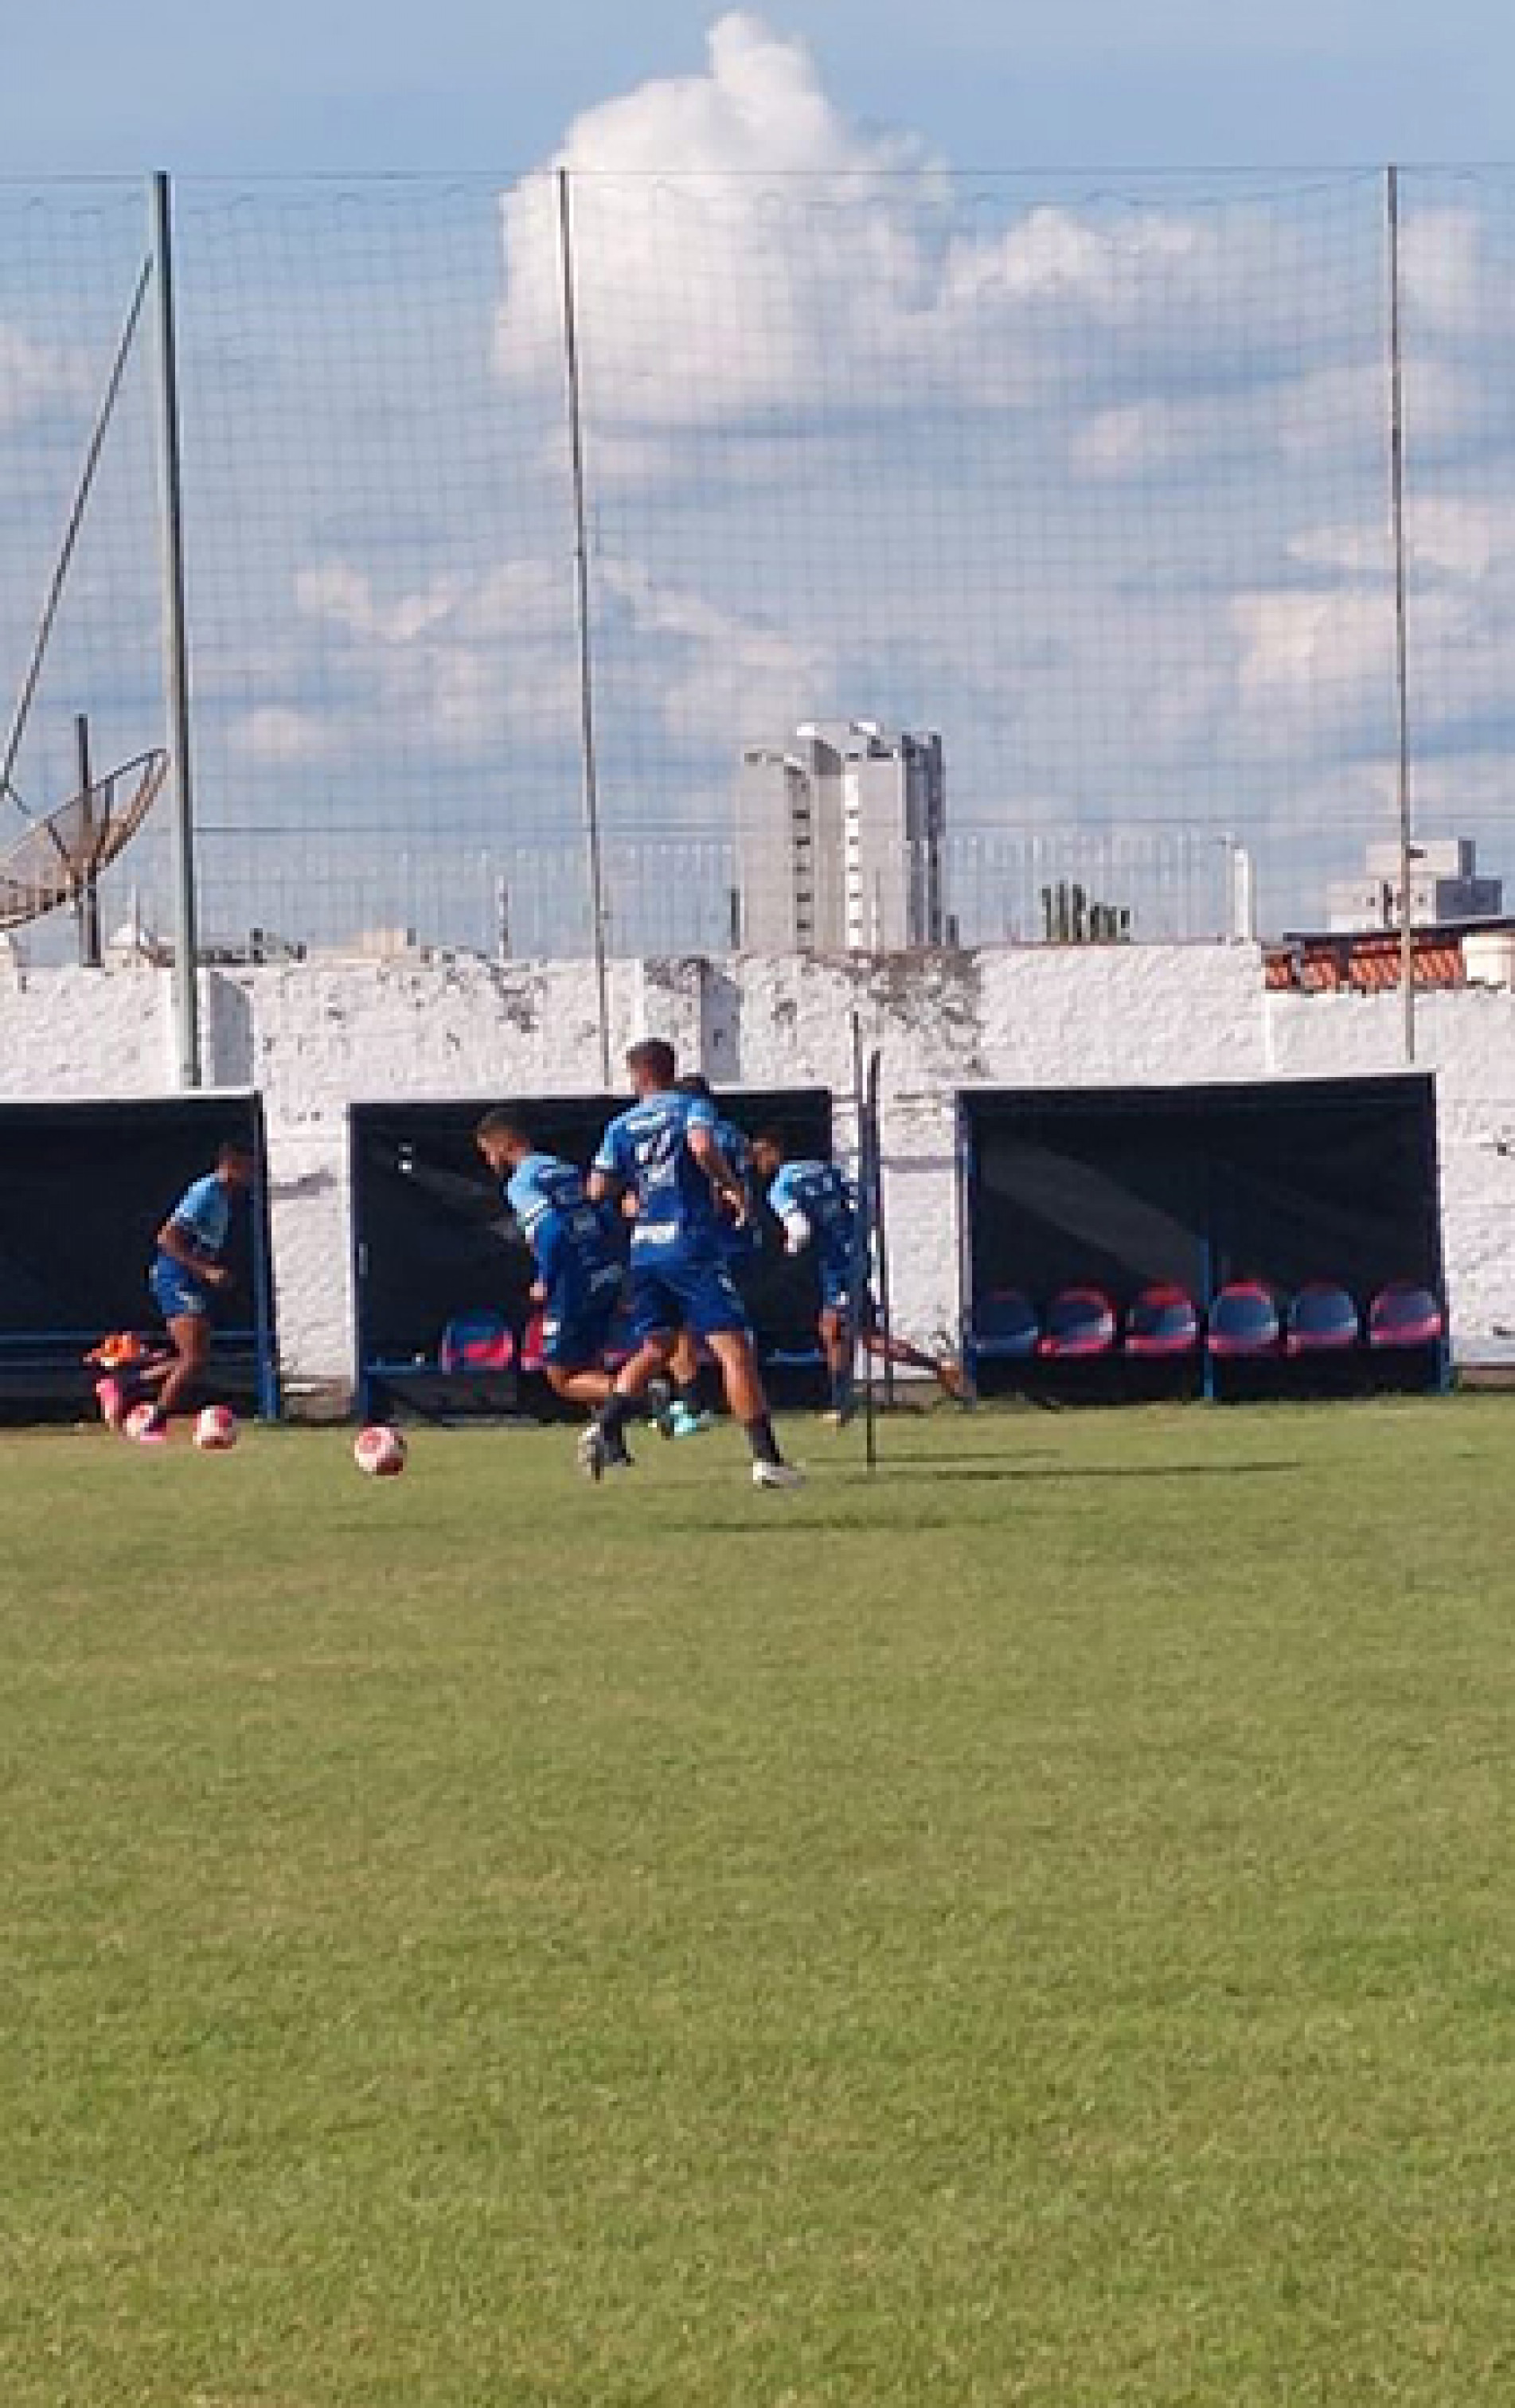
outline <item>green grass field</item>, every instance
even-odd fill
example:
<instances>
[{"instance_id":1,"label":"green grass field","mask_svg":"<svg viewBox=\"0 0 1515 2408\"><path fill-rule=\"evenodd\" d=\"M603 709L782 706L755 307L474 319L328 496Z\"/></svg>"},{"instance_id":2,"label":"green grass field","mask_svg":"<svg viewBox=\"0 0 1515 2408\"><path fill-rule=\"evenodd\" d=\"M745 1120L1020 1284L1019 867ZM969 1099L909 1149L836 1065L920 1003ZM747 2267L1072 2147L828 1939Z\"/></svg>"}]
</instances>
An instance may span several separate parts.
<instances>
[{"instance_id":1,"label":"green grass field","mask_svg":"<svg viewBox=\"0 0 1515 2408\"><path fill-rule=\"evenodd\" d=\"M226 1459L150 1455L91 1434L0 1441L4 1958L0 2008L0 2401L11 2408L851 2408L1507 2402L1515 2393L1515 2074L1513 1408L1471 1400L1312 1410L942 1417L889 1427L883 1476L866 1484L851 1440L796 1431L816 1477L800 1499L753 1497L732 1436L645 1453L635 1484L586 1490L562 1432L421 1436L401 1483L362 1482L343 1433L254 1435Z\"/></svg>"}]
</instances>

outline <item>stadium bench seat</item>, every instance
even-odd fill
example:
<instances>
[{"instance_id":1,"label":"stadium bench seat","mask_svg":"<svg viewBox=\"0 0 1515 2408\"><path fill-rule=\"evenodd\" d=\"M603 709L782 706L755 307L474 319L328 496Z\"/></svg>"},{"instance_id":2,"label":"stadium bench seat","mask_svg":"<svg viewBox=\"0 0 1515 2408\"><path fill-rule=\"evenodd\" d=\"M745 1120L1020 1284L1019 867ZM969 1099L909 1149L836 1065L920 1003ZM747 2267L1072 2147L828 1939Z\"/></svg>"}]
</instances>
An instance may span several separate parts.
<instances>
[{"instance_id":1,"label":"stadium bench seat","mask_svg":"<svg viewBox=\"0 0 1515 2408\"><path fill-rule=\"evenodd\" d=\"M1361 1340L1361 1323L1357 1305L1349 1292L1335 1283L1321 1282L1308 1284L1295 1294L1287 1312L1285 1351L1292 1356L1339 1353L1353 1350Z\"/></svg>"},{"instance_id":2,"label":"stadium bench seat","mask_svg":"<svg viewBox=\"0 0 1515 2408\"><path fill-rule=\"evenodd\" d=\"M1408 1283L1394 1283L1384 1288L1373 1298L1369 1307L1367 1335L1370 1347L1379 1350L1420 1348L1439 1342L1445 1333L1445 1314L1434 1295L1427 1288Z\"/></svg>"},{"instance_id":3,"label":"stadium bench seat","mask_svg":"<svg viewBox=\"0 0 1515 2408\"><path fill-rule=\"evenodd\" d=\"M1114 1305L1101 1290L1080 1285L1062 1291L1048 1306L1045 1329L1038 1347L1043 1358L1063 1361L1093 1357L1108 1354L1115 1344L1117 1324Z\"/></svg>"},{"instance_id":4,"label":"stadium bench seat","mask_svg":"<svg viewBox=\"0 0 1515 2408\"><path fill-rule=\"evenodd\" d=\"M1270 1291L1259 1283L1246 1281L1230 1283L1216 1296L1209 1312L1207 1343L1211 1355L1220 1359L1257 1357L1277 1352L1281 1329L1277 1306Z\"/></svg>"},{"instance_id":5,"label":"stadium bench seat","mask_svg":"<svg viewBox=\"0 0 1515 2408\"><path fill-rule=\"evenodd\" d=\"M1124 1352L1133 1358L1153 1360L1172 1359L1190 1354L1198 1350L1201 1320L1193 1299L1181 1288L1172 1285L1156 1285L1144 1290L1132 1304L1125 1323Z\"/></svg>"},{"instance_id":6,"label":"stadium bench seat","mask_svg":"<svg viewBox=\"0 0 1515 2408\"><path fill-rule=\"evenodd\" d=\"M515 1340L508 1325L498 1313L479 1310L455 1316L443 1331L438 1349L439 1369L450 1376L472 1374L491 1375L510 1369L515 1360Z\"/></svg>"},{"instance_id":7,"label":"stadium bench seat","mask_svg":"<svg viewBox=\"0 0 1515 2408\"><path fill-rule=\"evenodd\" d=\"M972 1342L972 1353L984 1359L1011 1360L1033 1358L1036 1354L1041 1335L1040 1320L1028 1298L1017 1290L997 1290L990 1292L979 1304Z\"/></svg>"}]
</instances>

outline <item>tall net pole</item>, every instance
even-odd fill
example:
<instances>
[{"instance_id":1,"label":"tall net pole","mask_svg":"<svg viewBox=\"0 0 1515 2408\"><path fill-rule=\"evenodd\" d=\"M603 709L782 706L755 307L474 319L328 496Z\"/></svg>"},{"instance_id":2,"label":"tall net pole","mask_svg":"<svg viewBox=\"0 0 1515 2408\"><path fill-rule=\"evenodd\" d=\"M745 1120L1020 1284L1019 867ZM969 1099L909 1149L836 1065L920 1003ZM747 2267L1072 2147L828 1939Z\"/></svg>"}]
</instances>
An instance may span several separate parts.
<instances>
[{"instance_id":1,"label":"tall net pole","mask_svg":"<svg viewBox=\"0 0 1515 2408\"><path fill-rule=\"evenodd\" d=\"M579 707L581 789L597 1010L601 1079L607 1091L611 1082L604 880L599 810L593 675L593 654L578 323L574 266L571 189L568 170L557 170L558 220L561 261L565 390L574 523L576 609Z\"/></svg>"},{"instance_id":2,"label":"tall net pole","mask_svg":"<svg viewBox=\"0 0 1515 2408\"><path fill-rule=\"evenodd\" d=\"M1411 798L1408 692L1407 545L1405 509L1405 439L1402 324L1400 170L1392 165L1386 170L1386 218L1389 291L1389 344L1391 497L1394 586L1396 738L1396 791L1399 843L1400 950L1404 1054L1408 1065L1416 1060L1415 983L1411 892L1414 858Z\"/></svg>"},{"instance_id":3,"label":"tall net pole","mask_svg":"<svg viewBox=\"0 0 1515 2408\"><path fill-rule=\"evenodd\" d=\"M159 170L150 178L150 244L156 308L157 358L158 480L162 572L164 658L170 801L174 853L174 972L179 1085L191 1090L201 1084L197 968L193 802L183 529L179 400L172 239L172 200L169 176Z\"/></svg>"}]
</instances>

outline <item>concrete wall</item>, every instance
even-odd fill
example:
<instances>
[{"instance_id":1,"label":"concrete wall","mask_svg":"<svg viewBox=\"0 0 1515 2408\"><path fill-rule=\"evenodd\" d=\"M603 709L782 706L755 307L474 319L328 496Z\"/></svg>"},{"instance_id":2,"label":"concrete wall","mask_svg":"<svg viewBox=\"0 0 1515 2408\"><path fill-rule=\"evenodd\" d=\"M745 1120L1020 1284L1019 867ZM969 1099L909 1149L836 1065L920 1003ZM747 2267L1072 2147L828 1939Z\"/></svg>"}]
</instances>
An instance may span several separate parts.
<instances>
[{"instance_id":1,"label":"concrete wall","mask_svg":"<svg viewBox=\"0 0 1515 2408\"><path fill-rule=\"evenodd\" d=\"M838 1095L840 1139L850 1141L850 1012L883 1053L892 1268L900 1325L920 1336L955 1326L957 1312L952 1096L966 1083L1074 1085L1329 1075L1401 1067L1399 998L1267 995L1254 948L1219 947L999 951L909 961L670 960L613 965L610 1009L616 1058L636 1035L662 1033L720 1084L827 1084ZM346 1383L352 1366L346 1111L349 1102L401 1096L479 1099L597 1090L600 1080L593 976L585 966L465 963L318 966L206 974L202 981L207 1082L262 1090L269 1130L277 1299L286 1375L296 1384ZM1446 1238L1455 1339L1465 1357L1497 1355L1505 1330L1515 1333L1515 995L1471 990L1422 1000L1420 1060L1438 1073ZM0 1098L144 1095L169 1091L174 1057L170 980L164 973L0 972Z\"/></svg>"}]
</instances>

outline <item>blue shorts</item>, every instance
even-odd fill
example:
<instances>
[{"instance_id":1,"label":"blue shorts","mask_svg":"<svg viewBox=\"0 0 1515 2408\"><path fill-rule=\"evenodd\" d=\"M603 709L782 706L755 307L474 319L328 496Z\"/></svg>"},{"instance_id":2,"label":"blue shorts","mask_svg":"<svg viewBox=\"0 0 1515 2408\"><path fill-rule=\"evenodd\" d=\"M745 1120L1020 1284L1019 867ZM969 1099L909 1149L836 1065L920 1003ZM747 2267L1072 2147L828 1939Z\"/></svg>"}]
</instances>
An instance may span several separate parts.
<instances>
[{"instance_id":1,"label":"blue shorts","mask_svg":"<svg viewBox=\"0 0 1515 2408\"><path fill-rule=\"evenodd\" d=\"M601 1283L576 1279L555 1283L544 1306L541 1325L542 1362L565 1372L597 1367L607 1351L613 1324L621 1305L623 1282L619 1268Z\"/></svg>"},{"instance_id":2,"label":"blue shorts","mask_svg":"<svg viewBox=\"0 0 1515 2408\"><path fill-rule=\"evenodd\" d=\"M210 1310L209 1292L187 1268L167 1255L160 1255L150 1269L148 1285L154 1303L165 1323L180 1318L207 1316Z\"/></svg>"},{"instance_id":3,"label":"blue shorts","mask_svg":"<svg viewBox=\"0 0 1515 2408\"><path fill-rule=\"evenodd\" d=\"M629 1317L634 1335L639 1341L688 1328L696 1338L749 1334L749 1320L726 1263L719 1254L640 1251L634 1247L629 1286Z\"/></svg>"},{"instance_id":4,"label":"blue shorts","mask_svg":"<svg viewBox=\"0 0 1515 2408\"><path fill-rule=\"evenodd\" d=\"M822 1254L819 1258L818 1268L822 1310L829 1312L849 1311L851 1302L852 1265L849 1255Z\"/></svg>"}]
</instances>

